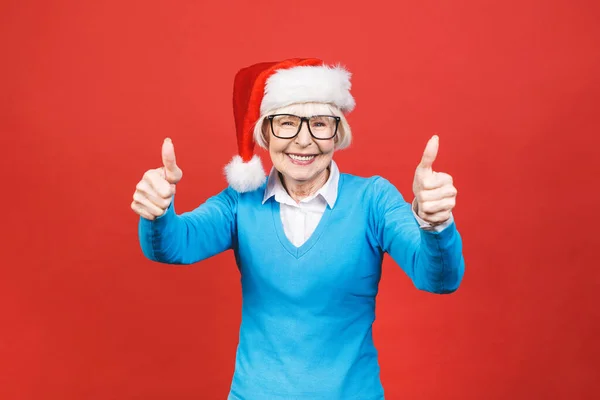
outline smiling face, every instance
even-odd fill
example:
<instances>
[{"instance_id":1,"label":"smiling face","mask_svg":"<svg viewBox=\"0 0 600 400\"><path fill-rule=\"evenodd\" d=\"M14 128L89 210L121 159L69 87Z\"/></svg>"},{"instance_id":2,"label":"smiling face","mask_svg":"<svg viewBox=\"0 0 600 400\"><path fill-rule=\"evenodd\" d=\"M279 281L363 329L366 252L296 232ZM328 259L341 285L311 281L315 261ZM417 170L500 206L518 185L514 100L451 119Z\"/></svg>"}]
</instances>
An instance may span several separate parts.
<instances>
[{"instance_id":1,"label":"smiling face","mask_svg":"<svg viewBox=\"0 0 600 400\"><path fill-rule=\"evenodd\" d=\"M302 128L297 136L291 139L282 139L273 135L268 121L264 124L265 134L268 139L268 148L273 165L283 176L286 185L309 185L318 184L323 185L327 179L328 171L334 152L336 139L318 140L313 138L310 133L306 122L302 124ZM293 114L298 116L309 117L313 115L334 115L330 107L325 104L309 104L293 105L277 111L277 113Z\"/></svg>"}]
</instances>

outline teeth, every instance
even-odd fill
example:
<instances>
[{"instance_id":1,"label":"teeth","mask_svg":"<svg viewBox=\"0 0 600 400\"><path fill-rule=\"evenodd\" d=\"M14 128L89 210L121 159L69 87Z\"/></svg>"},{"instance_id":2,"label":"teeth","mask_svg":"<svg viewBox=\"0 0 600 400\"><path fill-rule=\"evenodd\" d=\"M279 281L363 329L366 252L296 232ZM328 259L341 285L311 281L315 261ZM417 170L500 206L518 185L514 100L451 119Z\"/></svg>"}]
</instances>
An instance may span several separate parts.
<instances>
[{"instance_id":1,"label":"teeth","mask_svg":"<svg viewBox=\"0 0 600 400\"><path fill-rule=\"evenodd\" d=\"M293 160L304 161L308 161L314 158L316 156L299 156L291 154L289 154L290 158L295 159Z\"/></svg>"}]
</instances>

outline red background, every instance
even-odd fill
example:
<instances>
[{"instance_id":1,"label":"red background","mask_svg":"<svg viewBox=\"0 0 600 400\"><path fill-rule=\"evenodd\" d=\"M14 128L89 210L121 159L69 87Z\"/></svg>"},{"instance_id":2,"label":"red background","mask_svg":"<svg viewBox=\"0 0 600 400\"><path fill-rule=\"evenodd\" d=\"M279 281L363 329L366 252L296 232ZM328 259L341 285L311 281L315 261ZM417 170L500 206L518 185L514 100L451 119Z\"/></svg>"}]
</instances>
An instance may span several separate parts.
<instances>
[{"instance_id":1,"label":"red background","mask_svg":"<svg viewBox=\"0 0 600 400\"><path fill-rule=\"evenodd\" d=\"M385 2L305 1L16 1L2 1L0 8L1 60L0 119L3 179L0 290L0 399L225 399L233 370L240 314L239 276L230 251L188 268L151 263L142 256L137 240L137 217L129 208L134 188L145 170L160 166L160 147L164 136L173 137L179 164L186 174L178 188L177 210L188 211L225 186L222 168L236 152L231 97L233 77L238 68L257 62L311 56L345 64L352 72L357 108L349 117L356 138L352 147L335 155L343 172L386 176L412 201L411 178L429 136L440 134L440 154L433 168L452 174L459 192L455 216L463 238L467 270L462 287L452 296L437 296L417 291L394 263L386 259L380 291L375 332L387 399L598 399L599 357L598 164L600 84L600 8L597 1L522 1L441 0Z\"/></svg>"}]
</instances>

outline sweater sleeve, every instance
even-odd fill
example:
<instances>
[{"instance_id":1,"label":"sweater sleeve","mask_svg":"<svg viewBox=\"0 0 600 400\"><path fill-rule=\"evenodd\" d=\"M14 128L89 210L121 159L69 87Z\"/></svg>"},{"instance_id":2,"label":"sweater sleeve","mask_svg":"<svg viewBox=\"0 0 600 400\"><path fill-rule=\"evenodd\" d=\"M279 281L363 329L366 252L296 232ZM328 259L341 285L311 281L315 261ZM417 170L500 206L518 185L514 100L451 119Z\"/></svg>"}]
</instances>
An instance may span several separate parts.
<instances>
[{"instance_id":1,"label":"sweater sleeve","mask_svg":"<svg viewBox=\"0 0 600 400\"><path fill-rule=\"evenodd\" d=\"M373 191L371 198L373 213L373 221L376 238L383 251L387 252L409 277L417 288L424 291L441 294L454 292L459 286L463 278L465 266L462 251L462 241L454 221L442 231L428 230L421 229L412 212L411 205L406 202L398 190L388 181L377 176L370 187Z\"/></svg>"},{"instance_id":2,"label":"sweater sleeve","mask_svg":"<svg viewBox=\"0 0 600 400\"><path fill-rule=\"evenodd\" d=\"M152 221L140 217L138 228L139 241L144 255L151 260L164 263L175 264L191 264L208 258L231 248L233 243L236 230L236 218L238 193L229 188L210 198L204 203L192 211L177 215L172 201L165 214Z\"/></svg>"}]
</instances>

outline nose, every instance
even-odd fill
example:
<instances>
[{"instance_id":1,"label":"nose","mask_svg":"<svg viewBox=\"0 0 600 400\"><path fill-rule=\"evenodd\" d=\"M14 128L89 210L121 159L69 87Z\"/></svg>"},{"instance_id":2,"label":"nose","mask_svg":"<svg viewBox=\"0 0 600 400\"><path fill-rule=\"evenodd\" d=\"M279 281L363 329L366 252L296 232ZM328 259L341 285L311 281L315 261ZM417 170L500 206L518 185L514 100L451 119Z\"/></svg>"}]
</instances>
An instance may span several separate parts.
<instances>
[{"instance_id":1,"label":"nose","mask_svg":"<svg viewBox=\"0 0 600 400\"><path fill-rule=\"evenodd\" d=\"M296 137L295 139L295 143L303 147L308 147L313 141L308 128L308 121L302 121L301 123L301 127L300 131Z\"/></svg>"}]
</instances>

